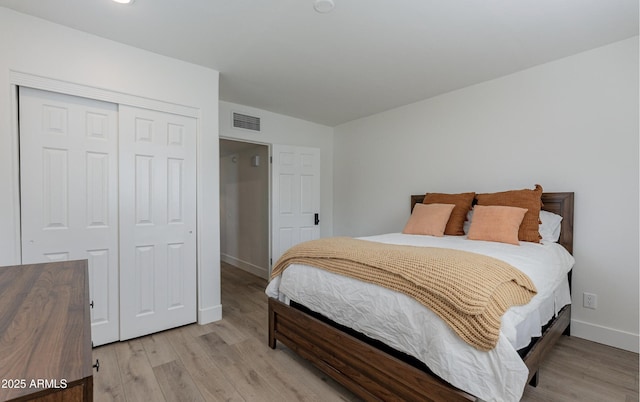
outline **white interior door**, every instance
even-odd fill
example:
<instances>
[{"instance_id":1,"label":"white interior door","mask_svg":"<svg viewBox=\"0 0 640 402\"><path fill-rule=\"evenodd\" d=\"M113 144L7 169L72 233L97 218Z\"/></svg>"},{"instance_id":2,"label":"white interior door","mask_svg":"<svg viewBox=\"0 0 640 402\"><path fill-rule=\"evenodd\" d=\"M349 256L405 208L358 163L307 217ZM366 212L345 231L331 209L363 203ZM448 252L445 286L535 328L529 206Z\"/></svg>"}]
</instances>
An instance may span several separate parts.
<instances>
[{"instance_id":1,"label":"white interior door","mask_svg":"<svg viewBox=\"0 0 640 402\"><path fill-rule=\"evenodd\" d=\"M92 340L97 345L119 340L118 279L118 166L117 160L118 132L117 105L78 97L21 87L19 93L22 259L24 264L65 260L88 259L90 294L93 305L91 310Z\"/></svg>"},{"instance_id":2,"label":"white interior door","mask_svg":"<svg viewBox=\"0 0 640 402\"><path fill-rule=\"evenodd\" d=\"M272 149L272 260L273 264L289 247L304 241L320 238L319 214L320 210L320 150L315 148L288 146L273 144Z\"/></svg>"},{"instance_id":3,"label":"white interior door","mask_svg":"<svg viewBox=\"0 0 640 402\"><path fill-rule=\"evenodd\" d=\"M196 120L192 118L121 105L119 109L120 133L120 290L121 340L127 339L190 323L196 320Z\"/></svg>"}]
</instances>

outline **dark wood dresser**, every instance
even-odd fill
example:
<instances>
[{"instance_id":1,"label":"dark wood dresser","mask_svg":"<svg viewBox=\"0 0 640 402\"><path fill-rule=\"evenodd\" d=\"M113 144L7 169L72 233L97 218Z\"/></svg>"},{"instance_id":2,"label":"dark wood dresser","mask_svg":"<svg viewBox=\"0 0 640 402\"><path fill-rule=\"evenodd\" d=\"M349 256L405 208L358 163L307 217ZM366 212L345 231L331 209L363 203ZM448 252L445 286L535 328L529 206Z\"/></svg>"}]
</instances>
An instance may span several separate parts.
<instances>
[{"instance_id":1,"label":"dark wood dresser","mask_svg":"<svg viewBox=\"0 0 640 402\"><path fill-rule=\"evenodd\" d=\"M87 261L82 260L4 267L0 268L0 401L91 401L93 397L92 356Z\"/></svg>"}]
</instances>

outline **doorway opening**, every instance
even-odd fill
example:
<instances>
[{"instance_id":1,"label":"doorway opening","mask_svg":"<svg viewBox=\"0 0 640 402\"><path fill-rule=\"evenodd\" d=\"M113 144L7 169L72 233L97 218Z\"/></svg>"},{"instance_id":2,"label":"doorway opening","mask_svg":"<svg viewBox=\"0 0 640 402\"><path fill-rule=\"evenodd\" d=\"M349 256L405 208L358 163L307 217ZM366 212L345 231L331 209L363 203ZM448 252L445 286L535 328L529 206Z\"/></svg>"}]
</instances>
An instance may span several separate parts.
<instances>
[{"instance_id":1,"label":"doorway opening","mask_svg":"<svg viewBox=\"0 0 640 402\"><path fill-rule=\"evenodd\" d=\"M225 139L219 139L220 170L220 233L221 261L242 269L267 280L269 274L270 258L269 157L269 149L268 145Z\"/></svg>"}]
</instances>

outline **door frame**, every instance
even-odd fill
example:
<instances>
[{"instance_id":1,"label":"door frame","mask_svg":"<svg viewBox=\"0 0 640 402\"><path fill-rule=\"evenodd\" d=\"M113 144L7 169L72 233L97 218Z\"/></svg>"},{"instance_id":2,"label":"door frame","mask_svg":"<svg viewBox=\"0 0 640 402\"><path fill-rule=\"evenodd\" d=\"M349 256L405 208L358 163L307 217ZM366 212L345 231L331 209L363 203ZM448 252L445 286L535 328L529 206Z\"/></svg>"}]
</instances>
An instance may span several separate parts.
<instances>
[{"instance_id":1,"label":"door frame","mask_svg":"<svg viewBox=\"0 0 640 402\"><path fill-rule=\"evenodd\" d=\"M204 238L203 232L204 220L202 196L204 190L201 177L206 177L201 158L201 147L203 135L201 109L197 107L188 106L116 91L84 85L72 82L59 80L11 70L9 72L11 120L12 151L12 188L14 208L13 214L15 239L21 239L21 224L19 146L18 95L18 87L23 86L59 93L160 111L192 117L196 119L197 138L196 143L196 179L197 227L196 231L197 259L197 315L198 323L204 324L222 319L221 305L203 306L202 295L209 293L219 294L219 289L214 287L220 283L209 284L201 279L204 270L202 253L208 243L218 239ZM17 241L14 250L16 259L22 263L21 241Z\"/></svg>"},{"instance_id":2,"label":"door frame","mask_svg":"<svg viewBox=\"0 0 640 402\"><path fill-rule=\"evenodd\" d=\"M227 136L220 136L218 141L223 140L239 142L267 147L267 151L269 158L268 165L267 180L268 194L267 207L269 212L268 215L268 254L268 274L270 275L271 271L271 267L273 263L272 258L272 236L271 232L272 224L272 216L271 212L272 206L272 165L271 161L272 155L272 143L240 139ZM222 224L221 220L219 224ZM220 174L219 170L218 174Z\"/></svg>"},{"instance_id":3,"label":"door frame","mask_svg":"<svg viewBox=\"0 0 640 402\"><path fill-rule=\"evenodd\" d=\"M247 139L243 139L230 136L220 136L218 141L225 140L245 143L258 145L267 146L269 158L268 175L268 212L269 210L268 219L268 245L269 249L268 274L270 276L272 267L275 262L273 259L273 235L272 231L273 225L273 199L274 195L273 190L273 149L274 145L288 145L286 144L280 144L272 142L263 142ZM320 164L322 151L320 147L311 147L299 145L291 145L292 147L311 148L317 148L321 154L318 160ZM320 183L317 184L321 187Z\"/></svg>"}]
</instances>

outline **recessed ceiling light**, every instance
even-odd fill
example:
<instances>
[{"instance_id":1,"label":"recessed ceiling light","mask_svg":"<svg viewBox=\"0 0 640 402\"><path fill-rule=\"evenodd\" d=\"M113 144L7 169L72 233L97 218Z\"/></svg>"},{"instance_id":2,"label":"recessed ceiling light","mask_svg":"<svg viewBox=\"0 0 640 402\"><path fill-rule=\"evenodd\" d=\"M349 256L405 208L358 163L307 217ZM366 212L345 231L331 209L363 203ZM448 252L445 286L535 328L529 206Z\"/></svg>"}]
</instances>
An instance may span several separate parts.
<instances>
[{"instance_id":1,"label":"recessed ceiling light","mask_svg":"<svg viewBox=\"0 0 640 402\"><path fill-rule=\"evenodd\" d=\"M314 0L314 2L313 6L316 11L320 13L328 13L333 10L335 5L333 0Z\"/></svg>"},{"instance_id":2,"label":"recessed ceiling light","mask_svg":"<svg viewBox=\"0 0 640 402\"><path fill-rule=\"evenodd\" d=\"M122 4L130 4L134 2L134 0L112 0L115 2Z\"/></svg>"}]
</instances>

